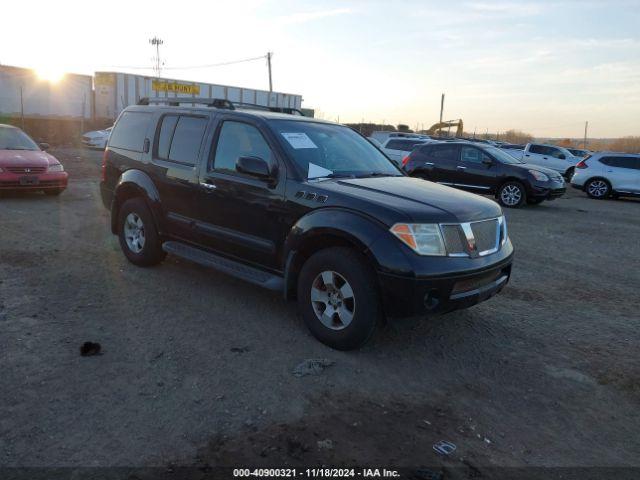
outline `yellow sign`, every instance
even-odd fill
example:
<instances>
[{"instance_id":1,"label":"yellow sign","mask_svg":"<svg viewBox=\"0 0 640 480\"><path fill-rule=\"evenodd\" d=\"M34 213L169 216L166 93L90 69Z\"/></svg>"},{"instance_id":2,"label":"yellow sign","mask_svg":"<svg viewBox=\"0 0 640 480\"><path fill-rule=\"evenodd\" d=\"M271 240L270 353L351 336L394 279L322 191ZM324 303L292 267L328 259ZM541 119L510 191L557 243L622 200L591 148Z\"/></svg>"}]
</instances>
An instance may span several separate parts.
<instances>
[{"instance_id":1,"label":"yellow sign","mask_svg":"<svg viewBox=\"0 0 640 480\"><path fill-rule=\"evenodd\" d=\"M116 84L116 78L115 74L109 73L95 73L95 86L111 86Z\"/></svg>"},{"instance_id":2,"label":"yellow sign","mask_svg":"<svg viewBox=\"0 0 640 480\"><path fill-rule=\"evenodd\" d=\"M197 85L180 84L176 82L168 82L153 80L152 83L152 89L157 92L167 92L185 94L200 95L200 87Z\"/></svg>"}]
</instances>

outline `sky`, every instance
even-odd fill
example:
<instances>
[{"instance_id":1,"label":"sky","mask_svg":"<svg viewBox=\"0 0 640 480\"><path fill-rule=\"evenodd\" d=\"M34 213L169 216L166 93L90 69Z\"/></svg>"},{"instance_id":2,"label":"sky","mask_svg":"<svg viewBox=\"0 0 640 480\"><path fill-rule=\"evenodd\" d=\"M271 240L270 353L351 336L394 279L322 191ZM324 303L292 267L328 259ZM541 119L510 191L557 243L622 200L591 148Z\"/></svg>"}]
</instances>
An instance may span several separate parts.
<instances>
[{"instance_id":1,"label":"sky","mask_svg":"<svg viewBox=\"0 0 640 480\"><path fill-rule=\"evenodd\" d=\"M164 77L264 89L269 89L266 59L209 68L184 68L258 57L273 51L273 90L303 95L303 107L314 108L319 117L344 123L361 121L427 127L439 120L440 94L446 93L444 119L464 119L465 131L482 133L519 129L540 137L582 137L586 120L591 138L640 135L640 0L523 1L461 0L454 2L432 1L326 1L254 0L214 1L126 1L92 2L23 0L2 5L3 24L0 63L44 70L60 70L87 74L102 70L150 74L155 52L148 39L156 35L164 40L160 54L164 64Z\"/></svg>"}]
</instances>

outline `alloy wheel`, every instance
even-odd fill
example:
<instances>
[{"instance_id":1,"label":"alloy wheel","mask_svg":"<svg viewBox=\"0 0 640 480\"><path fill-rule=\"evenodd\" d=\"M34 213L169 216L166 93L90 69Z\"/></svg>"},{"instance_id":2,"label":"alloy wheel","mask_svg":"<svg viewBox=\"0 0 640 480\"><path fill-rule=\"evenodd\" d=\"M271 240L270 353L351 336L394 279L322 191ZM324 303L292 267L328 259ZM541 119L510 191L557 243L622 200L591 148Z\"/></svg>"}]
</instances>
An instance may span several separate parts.
<instances>
[{"instance_id":1,"label":"alloy wheel","mask_svg":"<svg viewBox=\"0 0 640 480\"><path fill-rule=\"evenodd\" d=\"M502 190L500 195L503 203L508 206L513 206L518 205L522 198L522 193L520 188L516 185L506 185Z\"/></svg>"},{"instance_id":2,"label":"alloy wheel","mask_svg":"<svg viewBox=\"0 0 640 480\"><path fill-rule=\"evenodd\" d=\"M136 213L132 212L126 218L124 224L124 235L128 248L135 253L139 253L143 250L145 242L145 235L144 224L141 218Z\"/></svg>"},{"instance_id":3,"label":"alloy wheel","mask_svg":"<svg viewBox=\"0 0 640 480\"><path fill-rule=\"evenodd\" d=\"M588 189L588 193L595 197L600 198L604 197L607 193L609 188L605 181L601 180L595 180L589 183Z\"/></svg>"},{"instance_id":4,"label":"alloy wheel","mask_svg":"<svg viewBox=\"0 0 640 480\"><path fill-rule=\"evenodd\" d=\"M324 326L333 330L341 330L347 327L352 322L355 312L355 297L351 286L347 280L341 275L334 271L324 271L317 275L312 283L311 290L311 303L314 311L317 317Z\"/></svg>"}]
</instances>

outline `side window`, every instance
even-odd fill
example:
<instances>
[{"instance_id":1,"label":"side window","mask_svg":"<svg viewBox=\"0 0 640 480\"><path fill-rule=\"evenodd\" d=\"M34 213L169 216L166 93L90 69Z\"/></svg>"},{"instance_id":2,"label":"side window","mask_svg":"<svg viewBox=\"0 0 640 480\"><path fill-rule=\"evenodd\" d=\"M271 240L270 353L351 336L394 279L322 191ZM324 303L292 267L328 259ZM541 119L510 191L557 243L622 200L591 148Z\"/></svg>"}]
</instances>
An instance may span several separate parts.
<instances>
[{"instance_id":1,"label":"side window","mask_svg":"<svg viewBox=\"0 0 640 480\"><path fill-rule=\"evenodd\" d=\"M273 162L273 154L265 139L257 128L246 123L231 121L225 121L222 126L218 139L213 165L214 170L221 170L225 171L236 172L236 162L239 157L244 156L252 156L259 157L269 162Z\"/></svg>"},{"instance_id":2,"label":"side window","mask_svg":"<svg viewBox=\"0 0 640 480\"><path fill-rule=\"evenodd\" d=\"M607 165L620 168L633 169L640 169L640 158L628 157L606 157L602 159L603 164L605 159L608 160Z\"/></svg>"},{"instance_id":3,"label":"side window","mask_svg":"<svg viewBox=\"0 0 640 480\"><path fill-rule=\"evenodd\" d=\"M146 133L152 117L151 113L143 112L128 111L123 113L119 118L110 136L109 145L113 147L139 152L143 151Z\"/></svg>"},{"instance_id":4,"label":"side window","mask_svg":"<svg viewBox=\"0 0 640 480\"><path fill-rule=\"evenodd\" d=\"M198 156L206 127L207 123L207 118L185 116L180 116L175 127L169 150L168 159L174 161L190 165L196 165L198 160Z\"/></svg>"},{"instance_id":5,"label":"side window","mask_svg":"<svg viewBox=\"0 0 640 480\"><path fill-rule=\"evenodd\" d=\"M555 158L560 158L561 155L563 155L563 152L560 150L556 148L548 147L549 153L548 151L548 155L552 156Z\"/></svg>"},{"instance_id":6,"label":"side window","mask_svg":"<svg viewBox=\"0 0 640 480\"><path fill-rule=\"evenodd\" d=\"M400 140L390 140L387 144L386 148L388 149L397 150L402 150L402 146L404 142Z\"/></svg>"},{"instance_id":7,"label":"side window","mask_svg":"<svg viewBox=\"0 0 640 480\"><path fill-rule=\"evenodd\" d=\"M167 115L162 118L160 131L158 139L157 152L157 157L161 159L169 159L169 151L175 128L179 118L177 115Z\"/></svg>"},{"instance_id":8,"label":"side window","mask_svg":"<svg viewBox=\"0 0 640 480\"><path fill-rule=\"evenodd\" d=\"M481 163L484 155L480 150L472 147L462 147L462 153L461 157L463 162L476 163Z\"/></svg>"},{"instance_id":9,"label":"side window","mask_svg":"<svg viewBox=\"0 0 640 480\"><path fill-rule=\"evenodd\" d=\"M534 144L530 146L529 151L530 153L539 154L546 154L547 152L545 147L541 145L536 145Z\"/></svg>"},{"instance_id":10,"label":"side window","mask_svg":"<svg viewBox=\"0 0 640 480\"><path fill-rule=\"evenodd\" d=\"M435 146L431 151L430 156L440 160L455 160L457 155L457 147L450 145L441 145L439 146Z\"/></svg>"}]
</instances>

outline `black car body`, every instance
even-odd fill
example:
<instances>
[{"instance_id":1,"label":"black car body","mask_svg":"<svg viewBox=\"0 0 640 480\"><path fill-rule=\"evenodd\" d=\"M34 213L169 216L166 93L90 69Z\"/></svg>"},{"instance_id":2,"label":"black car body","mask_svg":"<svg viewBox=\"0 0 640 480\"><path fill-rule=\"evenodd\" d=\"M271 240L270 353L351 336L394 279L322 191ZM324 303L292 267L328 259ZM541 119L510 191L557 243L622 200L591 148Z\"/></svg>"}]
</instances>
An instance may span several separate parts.
<instances>
[{"instance_id":1,"label":"black car body","mask_svg":"<svg viewBox=\"0 0 640 480\"><path fill-rule=\"evenodd\" d=\"M464 142L450 142L445 144L441 143L432 143L415 148L403 162L405 171L411 176L425 179L445 185L452 186L478 193L495 195L504 206L517 207L527 203L539 203L545 200L552 200L563 195L566 190L565 182L561 175L553 170L521 162L499 148L483 144ZM516 192L510 198L507 194Z\"/></svg>"},{"instance_id":2,"label":"black car body","mask_svg":"<svg viewBox=\"0 0 640 480\"><path fill-rule=\"evenodd\" d=\"M352 278L353 289L362 291L365 298L352 310L373 317L384 315L393 317L449 311L473 305L496 294L509 280L513 251L499 205L475 195L406 176L363 137L346 127L305 117L258 111L190 107L129 106L117 120L105 153L101 189L104 204L111 212L113 233L118 235L127 259L142 266L157 263L162 259L160 248L282 293L286 298L305 297L308 264L325 262L327 271L336 272L333 304L312 301L312 310L322 319L327 308L342 308L347 303L338 290L348 290L341 283ZM377 171L311 176L313 162L341 161L339 155L330 151L339 138L376 159ZM342 350L357 347L369 338L368 325L357 325L358 335L330 325L324 330L313 324L313 316L307 310L307 325L320 340ZM439 225L445 255L435 256L418 254L414 248L439 248L435 226L412 226L423 223ZM330 284L315 277L311 295L328 292ZM133 252L143 243L157 252ZM143 233L134 225L138 220L145 225Z\"/></svg>"}]
</instances>

